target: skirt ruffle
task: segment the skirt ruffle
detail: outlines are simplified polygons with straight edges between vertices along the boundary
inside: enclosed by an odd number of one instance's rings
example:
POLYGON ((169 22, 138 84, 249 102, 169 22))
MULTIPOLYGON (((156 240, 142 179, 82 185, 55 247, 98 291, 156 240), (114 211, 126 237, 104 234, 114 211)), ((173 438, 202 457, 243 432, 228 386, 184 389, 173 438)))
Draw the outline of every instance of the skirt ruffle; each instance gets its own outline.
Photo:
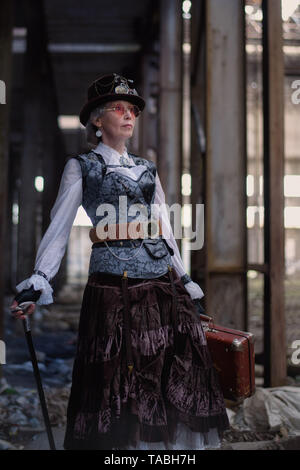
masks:
POLYGON ((213 366, 202 325, 189 294, 173 270, 177 301, 178 331, 175 344, 172 315, 172 288, 167 274, 155 279, 128 279, 128 291, 131 328, 131 343, 134 366, 132 373, 127 372, 125 341, 123 337, 123 301, 120 276, 98 273, 91 275, 84 292, 79 325, 77 351, 74 363, 72 385, 67 414, 67 426, 64 444, 65 449, 112 449, 139 448, 140 442, 151 443, 163 443, 166 449, 172 448, 178 439, 178 425, 182 426, 194 433, 202 433, 204 441, 214 428, 220 437, 229 426, 223 396, 219 385, 217 373, 213 366))

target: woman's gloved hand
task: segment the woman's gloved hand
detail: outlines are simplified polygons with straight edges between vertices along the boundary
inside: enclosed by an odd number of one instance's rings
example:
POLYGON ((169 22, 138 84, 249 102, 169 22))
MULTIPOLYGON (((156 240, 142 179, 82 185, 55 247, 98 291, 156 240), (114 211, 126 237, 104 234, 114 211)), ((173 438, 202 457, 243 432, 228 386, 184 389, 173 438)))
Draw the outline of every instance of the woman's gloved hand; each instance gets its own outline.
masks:
POLYGON ((14 317, 18 319, 25 319, 25 311, 26 311, 26 315, 34 313, 35 307, 35 303, 39 298, 41 294, 40 290, 35 291, 32 285, 29 289, 24 289, 16 295, 10 308, 12 312, 11 312, 14 317), (17 307, 24 302, 29 303, 27 307, 26 306, 24 311, 17 307))
POLYGON ((199 316, 201 315, 205 315, 205 311, 200 302, 200 299, 193 299, 193 302, 196 308, 196 310, 199 316))

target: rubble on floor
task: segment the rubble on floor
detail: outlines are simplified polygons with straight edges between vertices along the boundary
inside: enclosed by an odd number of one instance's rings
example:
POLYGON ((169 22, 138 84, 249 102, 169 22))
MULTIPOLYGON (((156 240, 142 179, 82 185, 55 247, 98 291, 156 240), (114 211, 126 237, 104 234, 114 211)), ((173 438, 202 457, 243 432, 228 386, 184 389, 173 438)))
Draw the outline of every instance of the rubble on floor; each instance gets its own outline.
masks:
MULTIPOLYGON (((1 366, 2 377, 0 381, 0 448, 9 450, 26 448, 28 443, 33 441, 45 431, 45 427, 31 361, 21 322, 12 318, 7 307, 6 309, 5 326, 6 364, 1 366)), ((66 305, 60 304, 37 308, 31 321, 33 342, 46 399, 51 426, 63 429, 66 423, 66 412, 72 377, 72 371, 76 348, 76 343, 80 306, 76 303, 66 305)), ((11 299, 7 299, 7 306, 10 305, 11 299)), ((73 301, 77 301, 77 296, 73 301)))
MULTIPOLYGON (((0 382, 0 449, 12 449, 11 445, 17 449, 22 449, 26 443, 36 435, 45 431, 45 427, 40 405, 38 393, 36 388, 27 388, 19 386, 15 387, 10 386, 6 380, 2 378, 0 382)), ((66 423, 66 418, 67 404, 70 391, 70 384, 67 386, 56 388, 43 385, 51 426, 64 427, 66 423)))
POLYGON ((237 430, 261 432, 279 432, 283 433, 284 437, 300 435, 300 387, 286 386, 281 387, 267 388, 257 387, 255 394, 251 397, 246 399, 235 409, 229 410, 229 417, 231 426, 237 430))

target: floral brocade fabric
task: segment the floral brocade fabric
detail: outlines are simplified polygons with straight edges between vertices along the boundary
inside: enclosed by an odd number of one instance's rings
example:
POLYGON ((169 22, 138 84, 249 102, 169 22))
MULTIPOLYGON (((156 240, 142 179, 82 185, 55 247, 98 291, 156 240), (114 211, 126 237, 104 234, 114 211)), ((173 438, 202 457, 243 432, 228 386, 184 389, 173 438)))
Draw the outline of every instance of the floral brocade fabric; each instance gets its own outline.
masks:
POLYGON ((200 319, 197 315, 192 301, 180 279, 174 274, 177 303, 177 334, 174 330, 172 315, 172 290, 168 274, 155 279, 128 279, 128 289, 131 330, 130 336, 134 366, 132 372, 128 372, 124 339, 123 316, 124 305, 119 276, 96 273, 90 276, 84 294, 80 318, 77 351, 74 364, 72 386, 68 409, 68 420, 64 445, 66 449, 125 449, 129 447, 137 448, 140 442, 163 443, 166 449, 172 448, 177 436, 177 425, 184 425, 193 432, 208 435, 211 429, 216 429, 220 437, 229 426, 223 396, 219 385, 217 373, 213 366, 200 319))
MULTIPOLYGON (((136 215, 130 215, 130 209, 139 205, 146 209, 149 221, 151 217, 151 206, 154 202, 156 168, 153 162, 131 155, 131 157, 140 171, 139 177, 136 181, 132 177, 110 170, 110 166, 114 167, 116 165, 107 165, 101 155, 92 151, 77 157, 82 170, 83 196, 82 204, 94 227, 106 216, 97 214, 97 208, 109 204, 114 208, 116 217, 115 223, 125 222, 121 218, 125 216, 128 223, 136 219, 136 215), (120 205, 120 197, 124 197, 125 211, 123 212, 120 205)), ((106 246, 94 246, 91 255, 89 269, 89 275, 99 271, 113 274, 119 274, 126 270, 130 278, 140 278, 142 272, 143 278, 155 278, 167 272, 167 266, 172 264, 171 256, 162 239, 158 236, 157 241, 161 249, 165 251, 163 256, 155 257, 146 250, 148 241, 144 239, 144 245, 135 244, 136 240, 132 241, 132 247, 111 246, 108 251, 106 246)))

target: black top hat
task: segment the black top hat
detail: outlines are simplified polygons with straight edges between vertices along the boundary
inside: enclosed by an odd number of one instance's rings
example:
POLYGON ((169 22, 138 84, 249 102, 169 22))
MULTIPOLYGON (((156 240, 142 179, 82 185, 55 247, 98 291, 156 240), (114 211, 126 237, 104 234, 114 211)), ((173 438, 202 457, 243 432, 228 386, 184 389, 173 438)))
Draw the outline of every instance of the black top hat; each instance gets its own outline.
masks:
POLYGON ((91 111, 100 105, 110 101, 123 100, 130 102, 138 106, 141 111, 145 108, 145 102, 143 98, 139 96, 133 85, 133 81, 125 78, 115 73, 102 76, 94 81, 88 88, 88 101, 83 107, 80 112, 80 121, 85 127, 89 118, 91 111))

